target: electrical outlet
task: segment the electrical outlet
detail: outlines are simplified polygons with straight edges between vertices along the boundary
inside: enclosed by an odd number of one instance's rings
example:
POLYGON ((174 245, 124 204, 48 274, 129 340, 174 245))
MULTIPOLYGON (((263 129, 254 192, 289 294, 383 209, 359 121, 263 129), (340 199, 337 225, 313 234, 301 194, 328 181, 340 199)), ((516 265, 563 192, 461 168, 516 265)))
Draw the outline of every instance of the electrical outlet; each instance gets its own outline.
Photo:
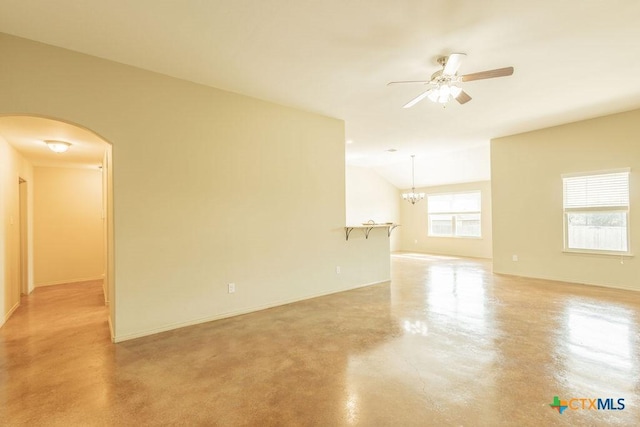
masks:
POLYGON ((229 283, 228 286, 228 293, 235 293, 236 287, 235 283, 229 283))
POLYGON ((341 272, 341 268, 340 266, 336 266, 336 274, 340 274, 341 272))
POLYGON ((512 261, 516 262, 520 259, 518 259, 518 255, 514 255, 516 254, 512 255, 512 261))

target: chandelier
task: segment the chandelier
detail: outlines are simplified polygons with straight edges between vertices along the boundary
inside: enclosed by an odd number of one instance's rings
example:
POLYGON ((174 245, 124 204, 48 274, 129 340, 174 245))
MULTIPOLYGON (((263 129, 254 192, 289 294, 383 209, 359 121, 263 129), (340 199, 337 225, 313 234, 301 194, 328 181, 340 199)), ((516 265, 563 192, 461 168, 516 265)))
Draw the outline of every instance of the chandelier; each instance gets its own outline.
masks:
POLYGON ((412 188, 410 193, 403 193, 402 196, 403 200, 409 201, 412 205, 425 198, 425 193, 416 193, 415 188, 415 167, 414 165, 415 155, 411 155, 412 163, 412 188))

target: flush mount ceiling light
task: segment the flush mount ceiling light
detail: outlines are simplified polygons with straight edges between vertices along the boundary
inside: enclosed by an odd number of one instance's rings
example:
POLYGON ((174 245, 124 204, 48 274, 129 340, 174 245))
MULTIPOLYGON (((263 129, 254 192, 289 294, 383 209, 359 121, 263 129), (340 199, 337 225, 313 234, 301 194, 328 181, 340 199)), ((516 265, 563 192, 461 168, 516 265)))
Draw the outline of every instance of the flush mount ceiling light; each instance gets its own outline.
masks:
POLYGON ((70 143, 64 141, 54 140, 46 140, 44 141, 51 150, 56 153, 63 153, 67 151, 71 145, 70 143))
POLYGON ((403 193, 402 196, 403 200, 406 200, 412 204, 412 205, 416 203, 425 198, 425 193, 416 193, 415 188, 415 180, 414 165, 414 161, 415 155, 411 155, 412 163, 412 191, 409 193, 403 193))

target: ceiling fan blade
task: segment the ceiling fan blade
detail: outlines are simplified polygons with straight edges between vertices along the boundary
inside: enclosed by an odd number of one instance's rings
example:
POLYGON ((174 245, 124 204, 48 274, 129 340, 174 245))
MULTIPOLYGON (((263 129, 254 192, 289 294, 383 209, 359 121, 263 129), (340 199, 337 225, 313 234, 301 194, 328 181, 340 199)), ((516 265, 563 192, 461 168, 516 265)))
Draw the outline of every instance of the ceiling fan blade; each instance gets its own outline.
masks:
POLYGON ((464 104, 468 102, 472 99, 465 91, 461 91, 455 98, 460 104, 464 104))
POLYGON ((432 89, 429 89, 407 103, 402 107, 405 108, 409 108, 416 104, 428 96, 432 89))
POLYGON ((452 53, 447 57, 445 66, 443 70, 443 75, 448 75, 452 76, 456 74, 463 60, 467 55, 463 53, 452 53))
POLYGON ((395 84, 415 83, 417 83, 426 84, 430 82, 428 81, 394 81, 387 83, 387 86, 395 84))
POLYGON ((503 68, 491 70, 474 73, 464 75, 460 77, 461 81, 464 82, 485 79, 507 76, 512 75, 514 71, 514 67, 507 67, 503 68))

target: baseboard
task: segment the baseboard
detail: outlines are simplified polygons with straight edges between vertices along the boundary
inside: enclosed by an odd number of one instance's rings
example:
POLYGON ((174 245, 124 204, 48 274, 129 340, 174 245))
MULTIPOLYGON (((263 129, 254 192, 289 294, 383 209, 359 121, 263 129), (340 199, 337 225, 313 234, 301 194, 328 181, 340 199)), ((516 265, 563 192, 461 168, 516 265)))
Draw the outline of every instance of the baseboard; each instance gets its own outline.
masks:
POLYGON ((554 282, 571 285, 578 285, 583 286, 598 287, 616 290, 629 291, 639 292, 640 290, 637 288, 622 285, 620 286, 600 283, 590 282, 585 281, 583 282, 574 281, 569 279, 565 279, 554 277, 549 277, 542 275, 527 275, 527 276, 510 273, 505 273, 492 271, 492 274, 503 276, 513 277, 523 279, 542 280, 554 282))
POLYGON ((432 252, 426 252, 418 250, 411 250, 413 251, 405 250, 400 250, 391 252, 390 256, 397 256, 401 257, 403 256, 408 257, 408 255, 415 254, 430 256, 443 257, 463 259, 471 259, 485 261, 491 261, 493 257, 486 257, 466 255, 452 254, 448 253, 432 252))
POLYGON ((108 323, 110 334, 111 340, 114 344, 116 342, 115 337, 115 335, 112 322, 111 315, 109 315, 108 318, 108 323))
POLYGON ((6 314, 4 317, 4 319, 1 326, 5 324, 6 322, 17 309, 20 305, 20 301, 18 301, 6 314))
POLYGON ((104 277, 102 275, 98 276, 84 278, 80 278, 63 280, 47 282, 40 283, 34 284, 34 287, 41 287, 58 285, 63 284, 67 284, 99 280, 103 280, 104 277))
POLYGON ((160 333, 181 328, 237 316, 256 312, 272 308, 320 297, 356 289, 388 282, 390 280, 385 280, 358 285, 350 288, 320 293, 300 298, 295 298, 243 309, 219 314, 177 323, 169 324, 156 328, 122 335, 117 337, 112 333, 112 342, 117 343, 160 333))

